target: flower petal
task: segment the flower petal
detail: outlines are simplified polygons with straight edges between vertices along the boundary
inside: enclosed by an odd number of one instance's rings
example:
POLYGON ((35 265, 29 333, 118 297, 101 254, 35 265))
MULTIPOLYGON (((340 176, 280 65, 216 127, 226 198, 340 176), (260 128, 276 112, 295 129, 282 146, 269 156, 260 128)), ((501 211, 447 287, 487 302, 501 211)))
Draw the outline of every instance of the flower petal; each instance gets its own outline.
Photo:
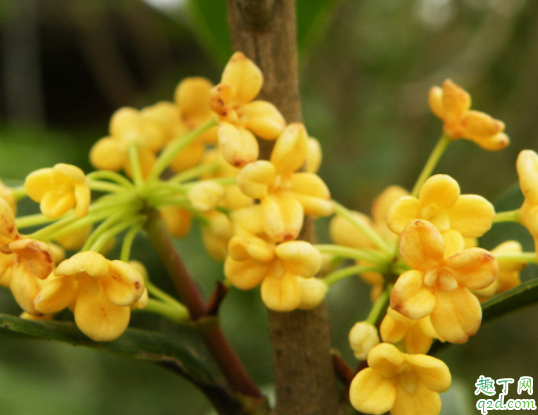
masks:
POLYGON ((321 253, 309 243, 302 241, 292 241, 279 244, 275 249, 276 256, 282 260, 283 267, 294 274, 304 278, 310 278, 315 276, 321 267, 321 253))
POLYGON ((286 125, 284 118, 277 108, 271 103, 264 101, 258 100, 249 103, 245 105, 243 114, 244 124, 245 128, 253 132, 257 136, 264 139, 271 140, 276 139, 283 131, 286 125))
POLYGON ((275 241, 280 242, 288 241, 296 239, 302 227, 304 215, 302 205, 296 200, 290 197, 282 197, 274 195, 270 195, 262 200, 261 205, 263 210, 264 226, 265 231, 270 238, 275 241))
POLYGON ((36 202, 40 202, 45 194, 47 192, 51 189, 52 185, 52 168, 44 168, 35 171, 29 174, 25 179, 24 188, 29 197, 36 202))
POLYGON ((450 291, 446 291, 438 289, 435 293, 436 305, 430 316, 432 324, 437 333, 444 339, 452 343, 465 343, 471 335, 475 334, 480 325, 482 314, 480 304, 476 297, 470 291, 463 287, 460 287, 450 291))
POLYGON ((473 238, 480 237, 491 228, 495 213, 493 205, 481 196, 475 195, 463 195, 458 200, 454 206, 448 210, 449 219, 451 228, 460 232, 464 237, 473 238))
POLYGON ((44 314, 50 314, 58 312, 68 307, 75 299, 78 292, 78 284, 72 276, 59 277, 52 275, 46 280, 40 292, 35 299, 35 306, 36 310, 44 314))
POLYGON ((424 208, 425 207, 431 205, 441 209, 446 209, 452 207, 457 201, 460 196, 460 189, 456 180, 447 175, 441 174, 437 174, 426 180, 420 191, 418 198, 424 208))
POLYGON ((264 160, 259 160, 248 164, 241 169, 236 178, 237 185, 241 188, 242 193, 252 198, 259 199, 264 197, 267 195, 268 189, 275 179, 276 175, 276 171, 274 165, 268 161, 264 160))
POLYGON ((519 153, 516 164, 519 180, 521 190, 526 199, 533 205, 538 204, 538 154, 531 150, 524 150, 519 153))
POLYGON ((402 258, 409 266, 415 269, 428 270, 437 267, 443 259, 444 253, 444 241, 440 232, 430 222, 422 220, 414 220, 405 227, 401 235, 399 246, 399 251, 402 258))
POLYGON ((303 207, 305 214, 317 217, 331 215, 334 211, 334 209, 330 199, 330 193, 328 188, 322 179, 315 174, 303 172, 305 173, 296 173, 291 176, 291 186, 290 193, 296 200, 300 202, 303 207))
POLYGON ((399 199, 391 205, 387 213, 387 224, 390 230, 399 235, 400 235, 406 225, 411 221, 420 218, 421 205, 417 198, 407 196, 399 199))
POLYGON ((94 278, 104 278, 109 273, 109 264, 105 257, 98 253, 90 251, 84 251, 76 254, 59 264, 54 273, 59 276, 66 275, 74 275, 80 273, 85 273, 94 278))
POLYGON ((271 275, 267 276, 263 281, 261 287, 261 292, 262 300, 269 309, 276 311, 293 311, 299 307, 301 300, 301 290, 294 274, 289 271, 282 276, 278 277, 271 275))
POLYGON ((220 124, 219 133, 219 148, 225 160, 234 167, 241 167, 251 162, 255 161, 258 157, 259 148, 255 136, 249 131, 244 128, 236 126, 226 122, 220 124))
POLYGON ((436 298, 428 288, 423 285, 423 273, 415 270, 410 270, 401 275, 397 280, 392 290, 390 302, 391 307, 408 318, 419 319, 424 317, 431 313, 435 306, 436 302, 436 298))
POLYGON ((113 303, 119 306, 129 306, 136 302, 143 294, 145 287, 144 278, 136 268, 125 262, 117 260, 109 261, 109 275, 101 281, 104 291, 108 299, 113 303))
POLYGON ((247 290, 251 289, 259 285, 262 281, 271 271, 271 264, 263 263, 250 259, 242 261, 235 260, 230 257, 226 257, 224 268, 224 274, 231 284, 240 289, 247 290))
POLYGON ((416 355, 405 354, 405 360, 408 364, 412 365, 421 382, 430 390, 436 392, 444 392, 450 387, 451 381, 451 377, 449 369, 447 365, 439 359, 431 356, 423 355, 416 355))
POLYGON ((237 52, 232 55, 223 72, 220 83, 233 85, 236 89, 236 93, 235 100, 240 104, 244 104, 253 100, 259 93, 263 84, 263 74, 257 66, 241 52, 237 52))
POLYGON ((270 261, 274 258, 275 252, 274 245, 266 242, 260 238, 253 236, 243 236, 237 235, 232 237, 229 243, 228 249, 228 253, 230 257, 237 261, 243 261, 248 259, 252 259, 256 261, 266 263, 270 261))
POLYGON ((472 248, 457 253, 447 259, 446 266, 451 269, 453 277, 462 285, 473 290, 478 290, 489 286, 496 278, 498 271, 498 265, 493 255, 487 251, 480 248, 472 248))
POLYGON ((280 175, 288 175, 298 170, 304 163, 307 157, 308 145, 308 136, 304 125, 299 123, 294 123, 287 126, 277 140, 271 154, 270 160, 280 175))
POLYGON ((77 298, 74 310, 75 321, 80 330, 94 341, 111 341, 119 337, 126 329, 129 323, 130 317, 130 307, 122 307, 114 304, 108 300, 103 290, 99 291, 98 295, 89 295, 81 290, 77 298))
POLYGON ((394 405, 391 411, 391 415, 438 415, 441 410, 441 400, 438 393, 430 391, 425 385, 418 381, 417 387, 411 392, 408 392, 399 382, 394 405))
POLYGON ((356 375, 351 384, 349 392, 349 396, 351 403, 356 410, 364 413, 373 414, 382 414, 392 409, 396 399, 396 387, 395 380, 386 378, 379 372, 370 368, 367 368, 362 370, 356 375))
POLYGON ((22 264, 17 265, 13 266, 11 273, 11 280, 10 287, 15 300, 22 309, 32 315, 41 315, 34 307, 34 301, 40 290, 39 280, 22 264))
POLYGON ((443 90, 443 98, 442 96, 444 112, 443 116, 446 123, 451 123, 458 122, 464 113, 468 111, 471 105, 471 97, 464 89, 457 85, 449 79, 448 79, 443 82, 442 88, 443 90))

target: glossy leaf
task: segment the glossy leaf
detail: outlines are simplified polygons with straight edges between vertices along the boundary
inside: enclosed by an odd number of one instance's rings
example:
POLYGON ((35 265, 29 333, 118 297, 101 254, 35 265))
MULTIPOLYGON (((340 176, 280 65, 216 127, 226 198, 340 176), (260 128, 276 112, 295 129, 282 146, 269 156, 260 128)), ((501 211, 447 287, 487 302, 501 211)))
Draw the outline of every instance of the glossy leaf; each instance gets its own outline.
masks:
POLYGON ((178 328, 173 340, 161 333, 129 328, 119 339, 109 342, 94 342, 78 330, 74 323, 55 321, 31 321, 8 315, 0 314, 0 329, 44 339, 65 342, 73 345, 88 347, 137 360, 141 360, 158 364, 188 379, 206 393, 208 397, 217 408, 231 407, 236 408, 241 406, 233 392, 229 389, 223 376, 207 351, 197 331, 193 327, 182 326, 178 328))

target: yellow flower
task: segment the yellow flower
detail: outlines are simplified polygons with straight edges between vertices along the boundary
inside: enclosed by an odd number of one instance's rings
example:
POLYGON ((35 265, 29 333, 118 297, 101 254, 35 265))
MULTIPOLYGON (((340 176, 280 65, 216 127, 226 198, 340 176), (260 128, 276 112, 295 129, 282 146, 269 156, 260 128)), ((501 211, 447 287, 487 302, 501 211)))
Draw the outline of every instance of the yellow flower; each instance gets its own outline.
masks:
MULTIPOLYGON (((203 163, 215 166, 215 170, 200 177, 203 179, 222 178, 235 178, 240 170, 227 163, 220 152, 216 150, 211 150, 206 152, 203 159, 203 163)), ((253 199, 243 194, 237 185, 225 185, 225 195, 223 201, 223 206, 230 210, 235 210, 252 205, 255 201, 253 199)))
MULTIPOLYGON (((159 125, 164 135, 164 141, 165 145, 177 137, 181 137, 193 131, 215 116, 209 107, 210 91, 213 85, 207 79, 200 77, 189 77, 180 82, 176 88, 174 96, 176 102, 160 102, 141 111, 142 118, 150 120, 159 125)), ((204 154, 207 144, 216 143, 218 136, 218 127, 214 126, 200 135, 177 155, 171 163, 170 168, 177 172, 189 169, 199 164, 204 154)))
POLYGON ((413 269, 402 274, 397 280, 391 292, 391 307, 408 318, 420 319, 429 315, 434 329, 441 338, 453 343, 463 343, 478 330, 481 322, 481 307, 475 296, 469 291, 487 287, 496 277, 498 269, 496 260, 490 253, 480 248, 466 249, 445 258, 445 245, 442 235, 431 223, 421 220, 416 220, 408 224, 402 233, 400 241, 400 256, 413 269))
POLYGON ((296 123, 288 125, 276 142, 269 161, 261 160, 249 164, 240 171, 237 177, 237 184, 244 194, 254 199, 259 199, 262 207, 265 233, 275 241, 280 242, 296 239, 302 227, 304 214, 311 215, 315 217, 330 215, 333 210, 328 189, 322 180, 314 173, 296 172, 305 162, 307 155, 308 138, 304 125, 296 123))
POLYGON ((233 231, 232 224, 227 215, 219 211, 215 210, 204 215, 208 222, 202 225, 201 230, 203 243, 206 250, 212 258, 219 261, 223 261, 226 257, 228 244, 233 235, 233 231))
POLYGON ((3 285, 9 284, 14 297, 21 308, 28 313, 36 315, 40 314, 34 307, 33 303, 40 287, 39 280, 46 278, 54 268, 53 254, 47 244, 35 240, 22 238, 16 228, 14 215, 11 208, 5 200, 0 198, 0 275, 3 285))
POLYGON ((98 169, 117 171, 123 168, 129 176, 132 176, 132 168, 129 159, 129 146, 132 142, 137 144, 139 161, 143 177, 147 177, 156 160, 156 153, 161 150, 165 139, 165 133, 161 124, 150 117, 145 117, 134 108, 124 107, 116 111, 111 118, 109 129, 110 135, 99 140, 91 149, 90 158, 92 165, 98 169))
MULTIPOLYGON (((497 294, 499 294, 509 290, 517 286, 521 283, 519 273, 526 265, 526 262, 514 260, 497 260, 499 271, 497 277, 493 283, 486 287, 480 290, 473 290, 473 293, 478 297, 481 302, 497 294)), ((506 241, 495 248, 490 252, 493 254, 517 254, 522 252, 522 248, 520 243, 516 241, 506 241)))
POLYGON ((328 290, 328 286, 321 280, 317 278, 308 278, 308 279, 297 276, 296 277, 301 293, 301 300, 298 306, 298 309, 307 310, 312 309, 318 306, 325 298, 326 294, 328 290))
POLYGON ((179 207, 173 206, 166 206, 159 209, 162 217, 168 229, 172 235, 178 238, 182 238, 186 236, 189 232, 191 227, 192 218, 192 214, 187 210, 179 207))
POLYGON ((438 174, 427 179, 420 191, 418 199, 410 196, 400 198, 392 205, 387 213, 387 223, 389 228, 397 234, 401 234, 405 226, 413 220, 420 219, 429 221, 443 233, 451 229, 456 231, 464 237, 469 238, 475 238, 481 236, 490 229, 495 213, 493 206, 483 197, 476 195, 461 195, 458 183, 448 175, 438 174))
POLYGON ((495 151, 505 148, 509 143, 509 137, 503 132, 505 127, 501 121, 497 120, 482 112, 470 110, 471 102, 471 98, 468 93, 449 79, 443 82, 442 88, 435 86, 430 89, 429 96, 429 105, 432 112, 444 122, 443 129, 445 134, 449 137, 453 139, 465 138, 471 140, 484 149, 495 151))
POLYGON ((349 342, 356 358, 360 360, 366 360, 368 354, 373 347, 379 344, 380 341, 376 327, 364 321, 362 322, 357 322, 350 331, 348 337, 349 342))
POLYGON ((519 219, 522 225, 526 227, 533 237, 535 244, 535 249, 538 255, 538 154, 531 150, 522 150, 517 159, 516 166, 518 174, 520 187, 525 198, 524 202, 519 211, 519 219))
POLYGON ((78 167, 65 164, 58 164, 51 168, 46 168, 35 171, 28 175, 25 181, 24 187, 29 197, 33 200, 40 203, 40 207, 43 214, 48 217, 56 219, 62 216, 75 206, 75 217, 79 218, 85 215, 88 211, 91 197, 91 193, 89 183, 84 174, 78 167))
POLYGON ((9 205, 12 209, 15 214, 16 214, 17 205, 16 204, 17 201, 13 191, 11 188, 3 184, 3 183, 0 179, 0 198, 1 198, 8 202, 9 205))
POLYGON ((206 213, 214 210, 218 206, 225 196, 225 188, 220 183, 208 180, 204 180, 194 185, 188 190, 186 197, 193 207, 193 208, 200 212, 206 213))
POLYGON ((55 241, 59 243, 64 249, 71 250, 77 250, 81 248, 88 238, 93 230, 93 226, 89 223, 88 225, 82 226, 69 232, 64 232, 59 235, 55 237, 55 241))
POLYGON ((268 308, 277 311, 291 311, 297 309, 301 304, 303 294, 297 277, 304 278, 312 278, 319 271, 321 264, 321 254, 309 243, 302 241, 286 242, 276 246, 275 244, 254 236, 234 236, 230 241, 224 271, 227 278, 235 287, 242 289, 251 289, 261 284, 262 299, 268 308))
POLYGON ((380 335, 384 342, 397 343, 403 340, 403 343, 405 352, 413 354, 426 354, 430 348, 434 338, 439 338, 432 325, 429 316, 416 320, 408 318, 389 307, 380 327, 380 335))
POLYGON ((382 414, 388 411, 393 415, 439 415, 441 408, 441 401, 438 393, 446 391, 450 387, 451 377, 448 367, 440 360, 430 356, 422 355, 411 355, 402 353, 393 345, 386 343, 381 343, 372 349, 368 356, 369 367, 360 371, 352 381, 349 392, 351 404, 360 412, 371 414, 382 414))
POLYGON ((42 289, 35 299, 35 309, 44 314, 49 314, 58 312, 69 306, 74 306, 75 321, 80 330, 95 341, 111 341, 120 336, 126 329, 129 323, 131 307, 144 295, 145 289, 144 279, 138 270, 132 266, 122 261, 109 261, 99 253, 86 251, 76 254, 69 259, 62 262, 45 282, 42 289))
MULTIPOLYGON (((378 234, 385 240, 392 244, 396 244, 397 239, 397 235, 388 229, 386 222, 386 217, 389 207, 397 200, 409 194, 406 190, 398 186, 389 186, 373 201, 371 211, 371 218, 364 214, 355 211, 351 211, 352 216, 358 221, 378 234)), ((354 248, 380 250, 366 234, 348 220, 338 215, 332 218, 329 229, 332 240, 337 244, 347 246, 354 248)), ((372 285, 371 298, 375 299, 382 289, 384 278, 382 274, 374 272, 361 273, 360 276, 366 283, 372 285)), ((357 264, 365 266, 373 265, 365 261, 357 261, 357 264)))
POLYGON ((263 75, 257 66, 240 52, 236 52, 225 67, 220 83, 211 90, 210 106, 220 119, 219 135, 219 148, 227 162, 236 167, 240 167, 257 159, 258 155, 258 144, 255 136, 265 139, 272 140, 276 139, 285 127, 285 121, 283 117, 273 104, 262 100, 252 101, 261 91, 263 83, 263 75))

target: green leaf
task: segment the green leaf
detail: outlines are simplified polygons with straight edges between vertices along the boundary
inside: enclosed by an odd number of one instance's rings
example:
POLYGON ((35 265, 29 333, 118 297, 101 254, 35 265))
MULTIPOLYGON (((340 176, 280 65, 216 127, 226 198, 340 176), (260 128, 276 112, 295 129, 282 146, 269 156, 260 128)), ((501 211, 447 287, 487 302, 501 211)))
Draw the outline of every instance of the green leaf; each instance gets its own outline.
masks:
POLYGON ((186 378, 191 381, 204 391, 216 407, 238 406, 237 398, 228 387, 225 379, 209 354, 198 333, 194 328, 186 326, 179 326, 173 340, 161 333, 136 329, 128 329, 119 339, 109 342, 97 342, 93 341, 79 331, 77 327, 71 322, 25 320, 14 316, 0 314, 0 329, 36 337, 43 339, 65 342, 74 345, 88 347, 137 360, 155 363, 161 365, 186 378))
POLYGON ((538 303, 538 278, 534 278, 513 288, 486 301, 482 304, 483 312, 482 322, 485 323, 531 305, 538 303))
MULTIPOLYGON (((189 0, 188 5, 193 31, 203 46, 218 60, 221 65, 227 62, 232 53, 230 34, 227 22, 227 8, 225 0, 189 0)), ((307 52, 321 39, 331 17, 332 11, 337 4, 339 0, 296 0, 297 13, 297 38, 299 53, 302 55, 307 52)))
POLYGON ((187 4, 191 23, 191 29, 202 45, 217 61, 219 66, 223 66, 229 59, 232 54, 231 40, 227 20, 227 8, 225 0, 189 0, 187 4))

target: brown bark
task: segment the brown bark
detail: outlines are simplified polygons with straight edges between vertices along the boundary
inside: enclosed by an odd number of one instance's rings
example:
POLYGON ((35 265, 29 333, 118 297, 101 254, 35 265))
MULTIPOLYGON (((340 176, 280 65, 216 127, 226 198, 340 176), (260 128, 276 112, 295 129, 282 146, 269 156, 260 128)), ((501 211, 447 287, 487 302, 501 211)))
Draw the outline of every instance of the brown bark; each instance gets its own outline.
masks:
MULTIPOLYGON (((324 303, 313 310, 287 313, 269 312, 269 324, 273 353, 277 405, 275 411, 275 415, 336 415, 340 413, 336 382, 330 355, 330 341, 326 308, 324 303)), ((264 85, 259 98, 272 102, 279 108, 288 123, 301 121, 301 112, 298 83, 298 65, 296 35, 295 0, 228 0, 228 19, 231 30, 232 44, 235 51, 241 51, 258 65, 264 74, 264 85)), ((303 239, 313 242, 315 238, 311 221, 306 219, 302 235, 303 239)), ((260 139, 260 153, 262 158, 267 158, 270 152, 272 143, 260 139)))

